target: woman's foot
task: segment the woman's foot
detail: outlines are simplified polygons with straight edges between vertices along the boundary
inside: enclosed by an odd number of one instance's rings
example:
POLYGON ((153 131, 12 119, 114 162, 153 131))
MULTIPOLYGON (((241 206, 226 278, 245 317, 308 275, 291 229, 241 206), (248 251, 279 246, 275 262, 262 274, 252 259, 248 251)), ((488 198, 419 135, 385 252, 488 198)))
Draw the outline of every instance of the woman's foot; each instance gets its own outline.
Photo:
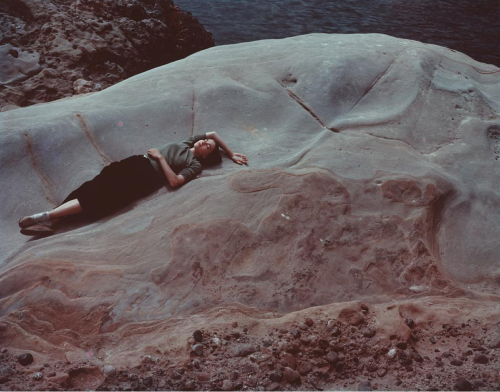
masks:
POLYGON ((31 226, 27 227, 21 229, 20 232, 25 235, 46 235, 53 234, 54 230, 49 225, 41 223, 38 223, 31 226))
POLYGON ((45 221, 50 219, 49 213, 48 211, 46 212, 40 213, 28 216, 22 217, 18 222, 18 224, 20 228, 24 228, 32 226, 36 224, 37 223, 45 221))
POLYGON ((18 222, 19 227, 21 228, 25 228, 33 225, 36 224, 35 219, 32 217, 34 216, 27 216, 20 218, 20 220, 18 222))

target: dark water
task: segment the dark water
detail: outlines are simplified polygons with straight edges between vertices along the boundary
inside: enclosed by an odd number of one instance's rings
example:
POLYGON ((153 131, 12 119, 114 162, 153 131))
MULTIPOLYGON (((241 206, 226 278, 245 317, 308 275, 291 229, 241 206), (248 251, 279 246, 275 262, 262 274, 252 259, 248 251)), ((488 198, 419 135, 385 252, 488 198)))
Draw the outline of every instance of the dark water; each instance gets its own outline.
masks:
POLYGON ((217 45, 231 44, 270 38, 280 38, 316 32, 321 33, 382 33, 401 38, 412 39, 427 43, 436 44, 460 51, 479 61, 500 66, 500 0, 334 0, 173 0, 181 9, 191 12, 214 36, 217 45))

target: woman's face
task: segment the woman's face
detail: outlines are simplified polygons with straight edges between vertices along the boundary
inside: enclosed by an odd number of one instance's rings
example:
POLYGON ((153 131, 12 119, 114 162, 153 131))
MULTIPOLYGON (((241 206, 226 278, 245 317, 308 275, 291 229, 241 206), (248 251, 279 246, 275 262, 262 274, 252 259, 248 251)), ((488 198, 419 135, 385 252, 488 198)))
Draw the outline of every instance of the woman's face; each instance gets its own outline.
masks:
POLYGON ((201 156, 204 158, 208 156, 209 154, 213 152, 216 146, 215 141, 214 141, 210 139, 204 139, 206 140, 201 140, 195 143, 194 146, 195 150, 199 156, 201 156))

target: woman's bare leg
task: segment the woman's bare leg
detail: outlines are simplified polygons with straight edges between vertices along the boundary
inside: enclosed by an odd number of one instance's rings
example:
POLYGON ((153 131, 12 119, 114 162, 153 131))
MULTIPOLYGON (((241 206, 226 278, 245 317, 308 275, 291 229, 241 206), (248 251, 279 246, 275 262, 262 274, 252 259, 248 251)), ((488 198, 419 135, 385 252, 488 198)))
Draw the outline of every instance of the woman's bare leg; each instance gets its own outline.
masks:
POLYGON ((74 199, 67 202, 57 207, 53 210, 40 213, 29 216, 22 217, 19 221, 19 226, 22 228, 26 228, 36 224, 42 222, 49 220, 55 223, 59 218, 69 215, 73 215, 79 213, 83 211, 81 206, 78 200, 74 199))
POLYGON ((82 212, 83 210, 78 200, 74 199, 67 202, 61 205, 50 211, 49 212, 49 216, 50 220, 55 220, 56 218, 60 218, 69 215, 73 215, 82 212))

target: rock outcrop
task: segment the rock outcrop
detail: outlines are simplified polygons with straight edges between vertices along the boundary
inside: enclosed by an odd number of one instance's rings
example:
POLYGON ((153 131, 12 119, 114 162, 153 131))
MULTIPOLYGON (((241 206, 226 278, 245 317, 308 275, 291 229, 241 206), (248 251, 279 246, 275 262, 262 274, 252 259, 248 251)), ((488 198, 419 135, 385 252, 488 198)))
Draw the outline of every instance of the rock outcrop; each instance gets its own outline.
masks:
POLYGON ((99 91, 138 73, 181 59, 198 51, 214 46, 212 34, 205 30, 190 13, 183 12, 170 0, 53 0, 49 1, 23 0, 4 0, 0 6, 0 109, 32 105, 78 94, 99 91))
POLYGON ((35 377, 37 388, 197 389, 378 389, 410 389, 497 388, 500 258, 500 196, 497 189, 500 178, 500 70, 445 48, 381 35, 312 35, 212 48, 179 61, 132 77, 101 92, 0 113, 0 223, 3 229, 0 253, 0 346, 6 347, 5 386, 28 388, 22 377, 35 377), (95 222, 74 222, 59 226, 54 236, 29 240, 18 233, 17 220, 23 215, 56 207, 75 187, 96 175, 105 164, 190 135, 215 130, 236 151, 248 155, 249 167, 236 166, 228 159, 177 190, 166 188, 105 219, 95 222), (15 374, 17 356, 31 352, 35 361, 15 374), (113 377, 103 366, 113 366, 113 377))

